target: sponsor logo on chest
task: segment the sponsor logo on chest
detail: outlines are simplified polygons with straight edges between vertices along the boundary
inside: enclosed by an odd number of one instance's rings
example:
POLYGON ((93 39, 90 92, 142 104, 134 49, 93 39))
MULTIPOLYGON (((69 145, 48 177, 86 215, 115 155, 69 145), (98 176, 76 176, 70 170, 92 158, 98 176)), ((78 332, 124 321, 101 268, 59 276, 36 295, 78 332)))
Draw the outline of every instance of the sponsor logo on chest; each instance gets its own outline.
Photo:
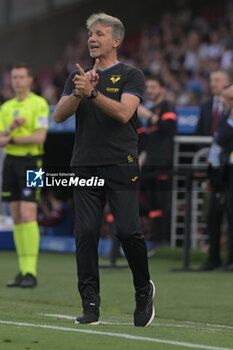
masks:
MULTIPOLYGON (((121 76, 119 75, 112 75, 110 78, 111 83, 114 85, 121 80, 121 76)), ((117 87, 107 87, 106 90, 108 92, 114 93, 119 92, 120 89, 117 87)))
POLYGON ((113 84, 117 83, 119 80, 120 82, 121 76, 119 75, 112 75, 110 79, 111 80, 113 84))

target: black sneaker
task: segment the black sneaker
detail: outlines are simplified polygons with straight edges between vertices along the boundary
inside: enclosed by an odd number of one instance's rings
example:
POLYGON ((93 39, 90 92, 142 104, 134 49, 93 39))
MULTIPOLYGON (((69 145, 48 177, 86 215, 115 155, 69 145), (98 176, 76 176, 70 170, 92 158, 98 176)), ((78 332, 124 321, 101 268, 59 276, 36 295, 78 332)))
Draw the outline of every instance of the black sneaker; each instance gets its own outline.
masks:
POLYGON ((216 269, 217 268, 221 267, 221 263, 214 263, 210 261, 207 261, 207 262, 200 266, 197 270, 198 271, 211 271, 216 269))
POLYGON ((137 293, 135 294, 136 304, 136 309, 134 313, 134 325, 138 327, 145 327, 149 325, 152 321, 154 319, 155 313, 154 307, 153 305, 153 301, 155 293, 155 287, 152 281, 150 281, 151 288, 148 294, 144 294, 142 295, 137 293))
POLYGON ((10 281, 5 285, 8 287, 19 287, 21 286, 21 282, 23 278, 23 276, 20 272, 15 278, 14 280, 10 281))
POLYGON ((227 265, 227 269, 225 270, 229 271, 233 271, 233 263, 231 263, 227 265))
POLYGON ((32 288, 36 286, 37 285, 37 281, 36 277, 31 274, 32 273, 27 273, 25 276, 24 275, 20 284, 20 287, 25 288, 32 288))
POLYGON ((75 321, 75 324, 81 324, 98 325, 99 323, 99 310, 94 308, 88 308, 84 310, 83 315, 77 317, 75 321))

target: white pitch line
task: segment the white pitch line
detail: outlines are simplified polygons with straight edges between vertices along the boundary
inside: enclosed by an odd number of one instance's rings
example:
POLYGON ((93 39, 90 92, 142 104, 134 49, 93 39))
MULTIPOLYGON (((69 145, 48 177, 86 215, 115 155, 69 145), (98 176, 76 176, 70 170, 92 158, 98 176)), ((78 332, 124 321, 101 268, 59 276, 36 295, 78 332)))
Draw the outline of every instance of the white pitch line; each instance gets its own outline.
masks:
POLYGON ((202 322, 188 321, 184 321, 184 322, 192 324, 197 324, 204 325, 210 327, 214 327, 221 328, 232 329, 233 331, 233 326, 223 325, 218 324, 206 323, 202 322))
MULTIPOLYGON (((38 313, 40 314, 36 314, 42 316, 58 318, 71 320, 75 320, 76 318, 77 317, 67 315, 55 314, 48 314, 38 313)), ((116 325, 131 326, 134 324, 132 323, 124 323, 114 322, 110 322, 100 321, 100 324, 112 325, 116 325)))
POLYGON ((121 338, 135 340, 152 342, 156 343, 160 343, 172 345, 198 349, 213 350, 233 350, 232 348, 224 348, 220 347, 210 346, 199 344, 194 344, 190 343, 173 341, 162 339, 146 337, 130 335, 131 334, 105 332, 92 330, 91 330, 76 328, 59 327, 57 326, 37 324, 18 322, 0 320, 0 324, 5 324, 19 326, 31 327, 49 329, 64 331, 73 332, 84 333, 94 335, 101 335, 121 338))
MULTIPOLYGON (((152 323, 154 324, 150 324, 150 326, 168 327, 181 328, 186 328, 197 329, 197 327, 189 325, 173 324, 164 324, 152 323)), ((75 320, 76 318, 77 317, 67 315, 55 314, 47 314, 39 313, 38 315, 42 316, 58 318, 71 320, 75 320)), ((111 325, 129 326, 133 326, 133 323, 127 323, 100 321, 100 324, 111 325)), ((201 328, 199 325, 198 330, 206 330, 215 332, 216 331, 220 331, 219 329, 215 329, 201 328)))

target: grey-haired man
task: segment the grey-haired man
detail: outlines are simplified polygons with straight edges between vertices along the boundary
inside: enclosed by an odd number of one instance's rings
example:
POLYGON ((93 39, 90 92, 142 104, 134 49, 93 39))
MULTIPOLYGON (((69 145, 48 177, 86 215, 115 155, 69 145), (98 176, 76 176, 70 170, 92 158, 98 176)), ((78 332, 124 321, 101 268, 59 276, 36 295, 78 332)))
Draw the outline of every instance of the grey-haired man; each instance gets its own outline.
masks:
POLYGON ((102 13, 92 15, 87 21, 88 37, 88 44, 90 55, 95 61, 95 65, 85 71, 77 64, 78 71, 72 72, 66 83, 63 96, 56 107, 54 118, 57 122, 63 122, 75 112, 77 125, 76 138, 71 163, 72 171, 80 177, 88 178, 92 176, 104 178, 105 182, 104 188, 83 188, 74 191, 74 196, 76 223, 76 256, 78 272, 78 287, 82 299, 83 315, 76 318, 76 323, 87 324, 98 324, 100 300, 99 291, 98 244, 100 236, 103 207, 108 199, 115 221, 116 230, 133 275, 133 280, 136 293, 136 309, 134 313, 134 326, 148 326, 154 318, 153 300, 155 291, 154 285, 149 276, 146 246, 140 230, 138 190, 137 121, 137 109, 144 91, 144 76, 140 70, 125 65, 117 59, 117 51, 124 37, 124 27, 119 19, 102 13))

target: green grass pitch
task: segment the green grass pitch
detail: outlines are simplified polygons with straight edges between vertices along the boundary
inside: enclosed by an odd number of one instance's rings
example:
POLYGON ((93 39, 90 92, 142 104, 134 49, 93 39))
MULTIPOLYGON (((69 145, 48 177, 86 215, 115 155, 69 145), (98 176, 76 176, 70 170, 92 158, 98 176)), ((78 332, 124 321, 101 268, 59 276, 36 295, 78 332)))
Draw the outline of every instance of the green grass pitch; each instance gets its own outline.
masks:
MULTIPOLYGON (((81 302, 77 289, 75 257, 71 254, 40 253, 39 262, 38 287, 32 290, 16 288, 9 289, 5 287, 5 283, 17 273, 17 264, 15 252, 0 252, 0 350, 147 350, 154 349, 158 350, 203 349, 213 350, 222 349, 233 349, 233 272, 170 272, 168 269, 181 266, 181 251, 177 249, 161 249, 154 257, 149 260, 151 277, 156 286, 156 295, 155 300, 156 316, 152 324, 145 328, 137 328, 132 325, 134 306, 134 293, 131 274, 128 268, 124 269, 100 269, 101 287, 101 324, 97 326, 87 326, 75 325, 73 318, 81 313, 81 302)), ((206 258, 202 252, 192 252, 192 263, 198 265, 206 258)), ((101 263, 107 263, 107 260, 101 259, 101 263)))

